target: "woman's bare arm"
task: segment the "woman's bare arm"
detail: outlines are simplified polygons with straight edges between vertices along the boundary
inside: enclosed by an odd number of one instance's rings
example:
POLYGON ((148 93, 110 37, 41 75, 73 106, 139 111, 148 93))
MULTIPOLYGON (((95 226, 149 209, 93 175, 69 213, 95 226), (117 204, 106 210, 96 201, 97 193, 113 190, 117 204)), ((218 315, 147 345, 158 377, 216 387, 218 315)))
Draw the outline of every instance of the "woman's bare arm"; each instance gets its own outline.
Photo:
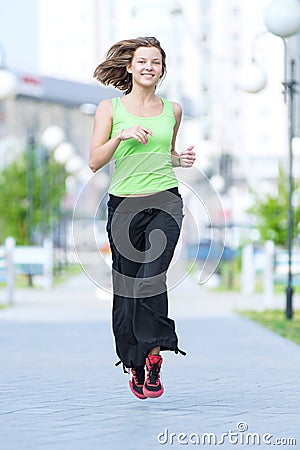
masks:
POLYGON ((177 103, 172 102, 174 112, 174 116, 176 120, 176 124, 175 124, 172 142, 172 148, 171 152, 172 162, 173 167, 191 167, 194 163, 196 158, 194 150, 194 145, 190 146, 179 154, 175 150, 176 139, 179 127, 181 122, 182 116, 182 110, 181 106, 177 103))
POLYGON ((122 139, 121 133, 118 133, 115 137, 110 138, 112 123, 112 115, 113 111, 112 102, 109 100, 104 100, 98 105, 95 116, 93 131, 90 148, 89 165, 92 171, 95 172, 108 163, 111 159, 122 139))
POLYGON ((172 103, 173 108, 174 112, 174 115, 176 122, 174 129, 172 141, 171 155, 172 159, 172 163, 173 167, 179 167, 180 165, 179 155, 178 154, 175 150, 176 140, 182 117, 182 108, 180 104, 173 102, 172 103))

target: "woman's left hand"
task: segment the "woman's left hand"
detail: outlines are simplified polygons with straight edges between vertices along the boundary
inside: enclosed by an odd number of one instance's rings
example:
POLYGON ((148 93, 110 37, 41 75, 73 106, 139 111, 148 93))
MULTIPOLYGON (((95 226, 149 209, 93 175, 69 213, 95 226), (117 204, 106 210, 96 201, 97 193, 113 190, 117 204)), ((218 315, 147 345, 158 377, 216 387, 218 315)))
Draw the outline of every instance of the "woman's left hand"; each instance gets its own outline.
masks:
POLYGON ((180 158, 180 165, 183 167, 192 167, 196 159, 196 155, 194 151, 194 145, 192 145, 182 152, 181 152, 179 156, 180 158))

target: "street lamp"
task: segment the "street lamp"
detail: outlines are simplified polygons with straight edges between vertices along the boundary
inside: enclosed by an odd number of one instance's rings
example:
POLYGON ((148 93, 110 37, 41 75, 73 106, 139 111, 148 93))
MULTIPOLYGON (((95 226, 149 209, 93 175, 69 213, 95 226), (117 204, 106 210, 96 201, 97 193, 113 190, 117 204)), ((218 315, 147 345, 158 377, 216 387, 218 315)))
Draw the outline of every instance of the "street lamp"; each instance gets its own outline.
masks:
POLYGON ((300 4, 295 0, 273 0, 265 10, 264 19, 267 29, 273 34, 282 38, 284 44, 285 56, 285 78, 283 83, 284 89, 284 98, 288 108, 288 132, 289 154, 289 184, 288 207, 288 240, 287 244, 288 250, 288 276, 286 292, 286 318, 291 319, 293 315, 293 286, 292 263, 293 229, 294 220, 293 201, 293 191, 294 187, 293 176, 293 153, 292 144, 294 136, 294 95, 296 92, 295 87, 298 83, 295 79, 295 61, 292 57, 290 61, 290 66, 289 81, 287 78, 287 51, 285 38, 295 35, 300 31, 300 4))
POLYGON ((265 73, 263 69, 258 65, 254 58, 253 58, 250 64, 246 67, 244 71, 244 75, 242 75, 242 80, 240 84, 240 88, 245 91, 249 93, 257 93, 261 91, 261 90, 265 88, 267 82, 267 78, 265 73))
MULTIPOLYGON (((40 141, 42 145, 47 151, 52 153, 53 159, 64 168, 65 173, 64 178, 54 180, 57 183, 65 183, 66 190, 66 194, 68 197, 70 189, 68 186, 69 176, 65 180, 65 175, 70 173, 74 174, 84 164, 81 158, 77 155, 74 147, 70 142, 66 141, 66 135, 64 130, 58 125, 51 125, 42 133, 40 141)), ((58 261, 58 270, 61 271, 62 263, 67 261, 67 237, 68 213, 60 202, 56 207, 55 213, 56 212, 58 220, 57 226, 55 227, 53 237, 55 242, 59 249, 63 249, 64 255, 61 256, 58 261)), ((46 186, 42 184, 42 189, 46 190, 46 186)), ((47 167, 44 167, 45 173, 46 174, 47 167)))
POLYGON ((65 164, 66 171, 71 174, 76 174, 74 173, 79 172, 82 167, 84 167, 84 163, 83 159, 79 156, 77 155, 73 155, 65 164))
MULTIPOLYGON (((65 138, 65 133, 64 129, 57 125, 50 125, 45 129, 41 135, 40 140, 42 147, 42 162, 41 166, 43 173, 41 185, 41 222, 42 240, 49 231, 48 227, 49 205, 47 201, 47 193, 49 179, 47 182, 48 175, 49 165, 49 156, 53 151, 55 159, 55 153, 60 146, 63 145, 65 138)), ((49 182, 53 183, 54 179, 49 182)))
POLYGON ((41 168, 42 172, 41 187, 41 230, 42 240, 46 237, 49 232, 49 226, 50 206, 47 200, 47 190, 49 189, 48 182, 53 183, 55 180, 49 180, 49 157, 52 152, 55 152, 58 147, 62 144, 65 139, 65 131, 60 126, 56 125, 50 125, 45 129, 41 135, 40 140, 40 144, 42 145, 41 158, 41 168))
POLYGON ((55 125, 52 125, 45 129, 41 136, 41 144, 49 151, 53 150, 61 144, 65 139, 65 133, 63 129, 59 126, 55 125))
POLYGON ((250 93, 258 93, 266 87, 267 81, 267 77, 265 72, 261 65, 257 63, 255 55, 256 55, 256 45, 259 38, 267 34, 267 30, 263 30, 256 35, 254 39, 252 44, 251 55, 252 55, 251 62, 245 67, 241 76, 240 87, 243 91, 250 93))
POLYGON ((68 142, 62 142, 62 143, 58 145, 54 151, 54 160, 60 164, 66 164, 67 161, 75 154, 75 150, 72 144, 68 142))
POLYGON ((300 5, 297 0, 274 0, 266 7, 264 15, 264 21, 267 28, 271 33, 282 38, 286 38, 294 35, 298 33, 300 29, 300 5))
MULTIPOLYGON (((288 204, 288 235, 287 239, 288 259, 288 277, 286 291, 286 318, 291 319, 293 315, 293 286, 292 261, 294 217, 293 204, 293 192, 294 188, 293 175, 293 150, 292 146, 294 135, 294 95, 296 92, 295 87, 298 83, 295 79, 295 58, 290 60, 289 76, 287 69, 288 60, 286 38, 297 34, 300 30, 300 5, 297 0, 272 0, 265 10, 264 15, 264 21, 268 31, 274 35, 281 37, 284 45, 284 82, 282 83, 284 87, 284 100, 287 105, 288 119, 288 137, 289 159, 289 181, 288 204)), ((241 87, 247 92, 252 93, 256 93, 260 91, 264 88, 266 83, 260 67, 256 65, 253 71, 245 81, 241 87)), ((254 58, 251 65, 256 64, 254 58)))

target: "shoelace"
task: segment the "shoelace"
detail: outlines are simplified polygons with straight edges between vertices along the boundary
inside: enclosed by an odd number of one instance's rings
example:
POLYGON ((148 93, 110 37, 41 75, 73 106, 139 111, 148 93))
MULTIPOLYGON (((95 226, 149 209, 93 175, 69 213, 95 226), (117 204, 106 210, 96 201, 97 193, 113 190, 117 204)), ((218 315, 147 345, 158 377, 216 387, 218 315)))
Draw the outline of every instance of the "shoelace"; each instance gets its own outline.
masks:
POLYGON ((144 370, 143 368, 139 369, 132 369, 132 373, 135 383, 135 384, 139 385, 143 385, 144 383, 144 379, 145 375, 144 370))
POLYGON ((148 376, 149 384, 154 385, 155 385, 159 384, 160 380, 160 367, 158 363, 154 363, 151 368, 148 374, 148 376))

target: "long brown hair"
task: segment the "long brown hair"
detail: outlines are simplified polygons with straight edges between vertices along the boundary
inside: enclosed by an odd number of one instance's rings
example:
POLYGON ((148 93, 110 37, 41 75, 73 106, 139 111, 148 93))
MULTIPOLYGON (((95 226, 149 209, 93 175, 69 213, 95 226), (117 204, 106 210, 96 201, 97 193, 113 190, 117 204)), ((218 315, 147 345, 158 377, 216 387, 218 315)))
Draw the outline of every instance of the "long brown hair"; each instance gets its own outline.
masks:
POLYGON ((93 76, 104 85, 111 85, 127 94, 131 92, 132 88, 132 74, 127 72, 127 67, 131 62, 136 50, 141 47, 156 47, 160 51, 162 58, 162 72, 161 79, 163 78, 166 72, 166 55, 159 42, 155 37, 140 37, 133 39, 123 40, 116 43, 106 52, 105 60, 97 66, 93 76))

